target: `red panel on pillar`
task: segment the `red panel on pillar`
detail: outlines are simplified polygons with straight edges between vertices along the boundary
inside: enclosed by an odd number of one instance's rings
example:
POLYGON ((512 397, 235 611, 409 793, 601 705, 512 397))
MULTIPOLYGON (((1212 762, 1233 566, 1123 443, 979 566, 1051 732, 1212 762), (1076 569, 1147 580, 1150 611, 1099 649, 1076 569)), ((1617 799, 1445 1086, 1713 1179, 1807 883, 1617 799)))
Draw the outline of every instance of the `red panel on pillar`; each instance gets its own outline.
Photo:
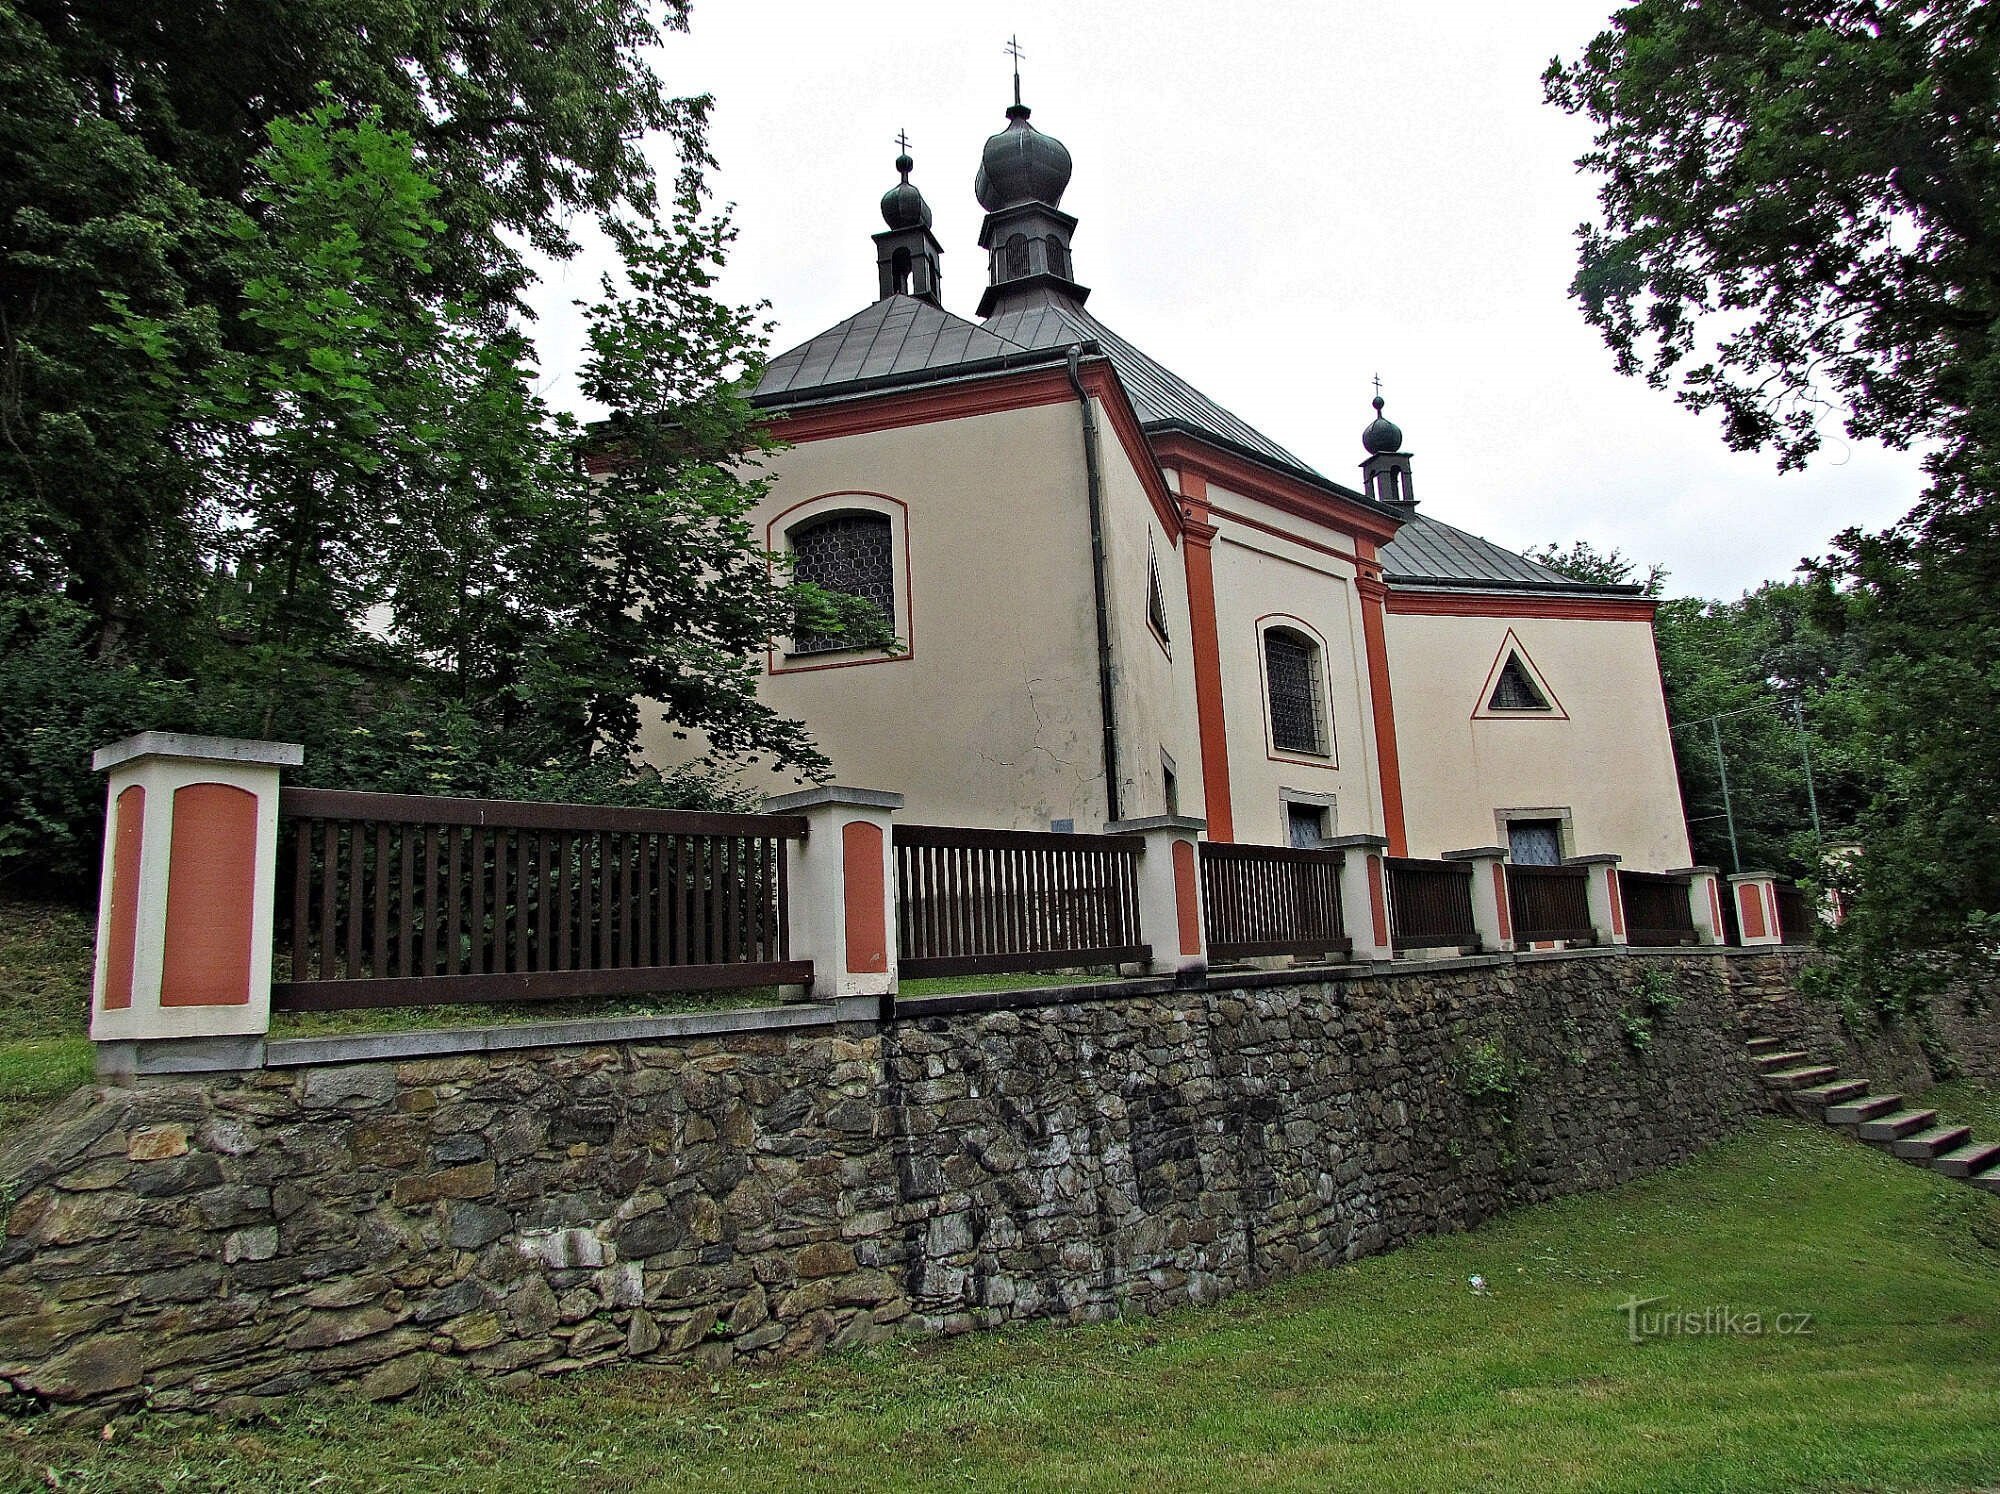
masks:
POLYGON ((121 791, 115 801, 112 835, 113 850, 103 1009, 122 1010, 131 1006, 136 958, 137 923, 146 790, 136 783, 121 791))
POLYGON ((1741 917, 1741 933, 1746 938, 1761 938, 1767 933, 1762 898, 1754 884, 1745 883, 1738 886, 1738 898, 1741 917))
POLYGON ((1496 861, 1492 867, 1497 907, 1500 936, 1503 942, 1512 943, 1510 896, 1504 864, 1496 861))
POLYGON ((852 821, 842 827, 842 839, 846 966, 850 974, 884 973, 888 967, 885 878, 883 873, 884 841, 881 827, 864 821, 852 821))
POLYGON ((183 785, 173 795, 164 956, 160 1002, 162 1006, 238 1005, 249 1002, 257 857, 258 800, 251 792, 221 783, 183 785))
POLYGON ((1174 841, 1173 846, 1173 862, 1180 948, 1183 956, 1199 955, 1201 945, 1201 930, 1198 904, 1194 845, 1185 841, 1174 841))

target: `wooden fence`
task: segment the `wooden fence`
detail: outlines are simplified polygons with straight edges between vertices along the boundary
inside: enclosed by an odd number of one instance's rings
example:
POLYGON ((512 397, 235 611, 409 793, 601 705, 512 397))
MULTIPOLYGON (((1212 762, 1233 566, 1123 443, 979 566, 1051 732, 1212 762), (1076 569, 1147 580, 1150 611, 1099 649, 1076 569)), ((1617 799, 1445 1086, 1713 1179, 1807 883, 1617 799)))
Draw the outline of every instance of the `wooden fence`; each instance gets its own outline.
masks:
POLYGON ((1394 948, 1478 947, 1479 938, 1474 920, 1471 896, 1472 867, 1469 862, 1385 857, 1388 874, 1391 930, 1394 948))
POLYGON ((1591 942, 1595 937, 1588 904, 1588 869, 1584 867, 1507 865, 1506 880, 1512 918, 1512 931, 1517 944, 1524 945, 1537 941, 1591 942))
POLYGON ((803 818, 286 789, 280 794, 281 866, 290 864, 290 898, 280 900, 280 946, 289 949, 290 978, 273 984, 273 1007, 297 1010, 582 997, 807 982, 813 966, 790 958, 784 842, 805 834, 803 818))
POLYGON ((1308 955, 1347 954, 1352 946, 1343 926, 1339 882, 1343 853, 1337 850, 1294 849, 1206 842, 1199 846, 1207 945, 1211 958, 1228 959, 1281 954, 1308 955))
POLYGON ((1813 940, 1817 926, 1804 891, 1794 883, 1787 881, 1777 881, 1774 885, 1780 933, 1785 943, 1807 943, 1813 940))
POLYGON ((1620 870, 1617 875, 1623 906, 1628 941, 1632 946, 1655 947, 1697 944, 1699 940, 1691 907, 1688 877, 1620 870))
POLYGON ((897 888, 899 967, 905 977, 1062 969, 1151 961, 1151 948, 1140 939, 1136 865, 1143 846, 1138 837, 897 825, 893 831, 897 888))

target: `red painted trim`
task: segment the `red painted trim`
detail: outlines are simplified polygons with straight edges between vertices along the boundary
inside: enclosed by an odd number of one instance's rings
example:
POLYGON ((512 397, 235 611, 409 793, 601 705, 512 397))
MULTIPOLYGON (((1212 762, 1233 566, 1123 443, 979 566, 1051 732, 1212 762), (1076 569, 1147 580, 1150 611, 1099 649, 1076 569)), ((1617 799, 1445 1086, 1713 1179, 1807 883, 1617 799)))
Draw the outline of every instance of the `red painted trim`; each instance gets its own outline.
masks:
POLYGON ((1183 956, 1195 956, 1200 953, 1202 932, 1197 893, 1194 846, 1190 841, 1175 840, 1173 844, 1172 853, 1180 950, 1183 956))
POLYGON ((253 793, 228 784, 198 783, 181 786, 173 793, 163 966, 159 1000, 162 1007, 248 1004, 249 999, 257 864, 258 801, 253 793))
POLYGON ((1271 535, 1308 550, 1359 565, 1364 563, 1361 554, 1308 539, 1278 527, 1233 511, 1211 505, 1207 512, 1216 517, 1223 518, 1247 528, 1271 535))
POLYGON ((1719 900, 1717 890, 1717 884, 1713 876, 1706 879, 1711 914, 1711 930, 1716 942, 1722 942, 1724 928, 1720 916, 1719 900))
POLYGON ((1607 866, 1606 873, 1608 884, 1608 900, 1613 933, 1622 936, 1625 932, 1625 919, 1623 911, 1622 884, 1617 867, 1607 866))
POLYGON ((896 653, 810 665, 778 665, 779 652, 773 642, 767 646, 767 674, 785 675, 908 661, 915 657, 915 602, 910 545, 909 507, 905 502, 887 494, 868 490, 846 489, 821 494, 794 504, 767 521, 765 550, 777 552, 776 537, 787 518, 801 509, 833 499, 850 496, 872 498, 893 504, 902 511, 902 538, 903 558, 901 582, 906 624, 903 651, 896 653))
POLYGON ((883 832, 879 826, 866 821, 850 821, 842 827, 842 875, 847 972, 855 974, 883 973, 888 969, 887 927, 883 832))
POLYGON ((1204 802, 1210 840, 1233 842, 1233 815, 1213 570, 1212 542, 1216 531, 1206 521, 1206 480, 1198 474, 1181 473, 1182 493, 1192 513, 1186 522, 1187 544, 1183 547, 1188 596, 1191 659, 1195 678, 1198 736, 1201 748, 1204 802))
POLYGON ((1381 857, 1368 853, 1366 860, 1373 930, 1376 946, 1382 948, 1389 946, 1389 934, 1381 857))
POLYGON ((1390 841, 1390 855, 1403 856, 1408 854, 1393 700, 1386 644, 1383 601, 1388 589, 1378 580, 1360 576, 1355 584, 1361 607, 1385 833, 1390 841))
POLYGON ((1561 597, 1486 596, 1468 593, 1412 593, 1393 589, 1388 593, 1387 610, 1395 615, 1430 615, 1509 618, 1593 619, 1634 622, 1652 620, 1657 604, 1652 599, 1605 599, 1561 597))
POLYGON ((1190 469, 1223 487, 1299 518, 1382 543, 1392 540, 1401 523, 1351 500, 1344 499, 1273 469, 1223 451, 1183 432, 1163 432, 1153 436, 1152 447, 1161 461, 1177 466, 1185 476, 1190 469))
MULTIPOLYGON (((1065 371, 1058 367, 1004 373, 952 386, 862 396, 804 410, 773 412, 769 429, 778 439, 794 444, 980 416, 1072 401, 1076 398, 1065 371)), ((1178 546, 1181 527, 1180 513, 1129 399, 1107 361, 1086 362, 1080 376, 1087 392, 1100 401, 1168 536, 1178 546)))
POLYGON ((121 790, 114 803, 112 836, 113 848, 111 883, 109 890, 110 914, 107 927, 106 974, 102 1004, 104 1010, 125 1010, 132 1005, 146 792, 143 786, 134 783, 121 790))
POLYGON ((1252 623, 1258 638, 1258 664, 1262 718, 1267 760, 1290 764, 1338 771, 1338 742, 1331 708, 1330 653, 1324 636, 1304 620, 1292 614, 1266 613, 1252 623), (1270 623, 1288 624, 1308 636, 1320 652, 1322 689, 1325 697, 1320 701, 1328 740, 1328 751, 1320 755, 1277 750, 1271 735, 1271 716, 1264 637, 1270 623))
POLYGON ((1498 913, 1500 937, 1503 943, 1512 943, 1510 894, 1504 864, 1496 860, 1492 864, 1492 869, 1498 913))
POLYGON ((1546 721, 1570 719, 1542 669, 1534 660, 1511 626, 1507 631, 1482 686, 1469 719, 1483 721, 1546 721), (1494 710, 1489 706, 1500 674, 1511 654, 1518 654, 1536 684, 1550 701, 1552 709, 1545 711, 1494 710))
POLYGON ((1767 931, 1762 896, 1754 883, 1744 883, 1738 885, 1738 897, 1742 937, 1748 938, 1760 938, 1765 936, 1767 931))

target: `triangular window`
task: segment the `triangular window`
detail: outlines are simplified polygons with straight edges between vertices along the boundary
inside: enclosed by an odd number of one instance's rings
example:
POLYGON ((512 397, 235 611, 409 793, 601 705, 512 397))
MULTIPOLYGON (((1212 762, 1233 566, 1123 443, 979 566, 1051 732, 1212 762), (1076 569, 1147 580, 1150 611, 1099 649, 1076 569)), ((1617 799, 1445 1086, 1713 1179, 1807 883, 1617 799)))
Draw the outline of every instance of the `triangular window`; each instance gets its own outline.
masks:
POLYGON ((1163 644, 1169 641, 1169 635, 1162 583, 1156 556, 1149 548, 1149 572, 1147 618, 1149 624, 1163 644))
POLYGON ((1496 711, 1547 711, 1551 709, 1550 703, 1523 665, 1518 654, 1511 653, 1499 676, 1488 704, 1488 709, 1496 711))

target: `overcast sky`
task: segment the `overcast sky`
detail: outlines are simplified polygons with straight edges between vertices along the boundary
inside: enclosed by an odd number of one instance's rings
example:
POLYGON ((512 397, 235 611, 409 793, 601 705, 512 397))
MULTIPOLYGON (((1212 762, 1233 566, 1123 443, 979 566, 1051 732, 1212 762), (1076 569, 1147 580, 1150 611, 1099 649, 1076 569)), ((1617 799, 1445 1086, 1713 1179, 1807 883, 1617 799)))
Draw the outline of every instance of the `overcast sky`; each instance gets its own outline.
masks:
MULTIPOLYGON (((1808 472, 1779 475, 1768 455, 1729 453, 1714 422, 1613 371, 1610 355, 1567 297, 1577 225, 1594 210, 1594 185, 1573 168, 1589 131, 1542 102, 1540 76, 1552 55, 1574 56, 1608 17, 1611 0, 1517 0, 1517 4, 1154 0, 1089 6, 1025 0, 1006 6, 781 0, 697 0, 691 35, 670 40, 658 62, 675 91, 713 93, 716 200, 733 203, 740 234, 725 287, 737 299, 770 301, 775 353, 805 340, 874 299, 878 197, 894 180, 895 133, 905 128, 941 245, 946 308, 971 318, 985 277, 971 182, 983 139, 1003 126, 1012 87, 1003 42, 1018 31, 1032 122, 1069 146, 1076 168, 1062 206, 1080 220, 1073 256, 1093 314, 1328 475, 1354 484, 1375 373, 1414 456, 1415 491, 1426 512, 1514 547, 1581 538, 1669 567, 1671 591, 1726 597, 1788 572, 1846 524, 1886 525, 1909 507, 1920 484, 1916 458, 1828 434, 1827 449, 1808 472)), ((592 292, 601 265, 595 251, 550 271, 536 298, 549 397, 578 411, 576 297, 592 292)))

